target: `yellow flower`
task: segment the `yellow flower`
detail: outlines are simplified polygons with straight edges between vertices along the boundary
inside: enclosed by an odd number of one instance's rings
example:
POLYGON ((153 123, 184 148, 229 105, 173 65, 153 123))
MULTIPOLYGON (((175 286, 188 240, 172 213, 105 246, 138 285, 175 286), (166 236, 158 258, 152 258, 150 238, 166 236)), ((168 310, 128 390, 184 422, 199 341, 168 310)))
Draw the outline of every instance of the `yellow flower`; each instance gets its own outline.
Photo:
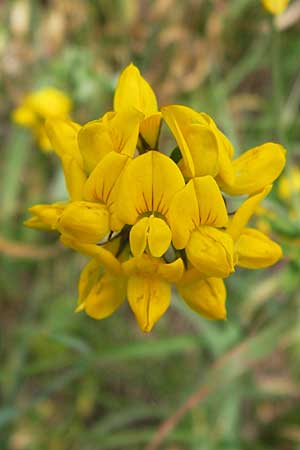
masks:
POLYGON ((169 207, 174 194, 183 188, 185 184, 182 174, 174 162, 168 157, 157 151, 150 151, 137 157, 130 162, 125 170, 121 181, 117 206, 117 212, 123 223, 133 225, 130 234, 130 246, 134 256, 140 256, 147 248, 152 255, 158 257, 162 256, 167 250, 170 245, 172 236, 168 223, 167 216, 169 207))
POLYGON ((112 314, 124 301, 126 297, 127 279, 121 268, 121 261, 127 260, 128 252, 125 248, 120 258, 120 262, 115 256, 119 249, 121 243, 119 238, 104 245, 100 250, 98 246, 76 244, 76 240, 63 238, 66 244, 92 257, 82 271, 80 277, 78 289, 79 291, 79 297, 76 312, 84 310, 90 316, 96 319, 102 319, 112 314))
POLYGON ((174 135, 182 155, 182 161, 181 168, 184 175, 188 178, 199 176, 210 175, 214 177, 219 173, 229 183, 233 183, 233 172, 231 166, 230 160, 233 155, 233 149, 232 145, 222 132, 219 130, 213 120, 206 113, 199 113, 187 107, 179 105, 170 105, 162 108, 162 115, 174 135))
POLYGON ((117 85, 114 97, 114 110, 127 112, 135 109, 144 114, 144 119, 140 125, 140 134, 143 141, 140 144, 142 148, 145 144, 148 149, 155 149, 157 146, 157 141, 159 136, 161 120, 161 114, 158 110, 157 101, 154 92, 149 84, 141 75, 137 67, 131 64, 125 68, 121 74, 117 85))
POLYGON ((235 248, 236 264, 241 267, 252 269, 260 268, 264 268, 274 264, 282 257, 282 251, 279 245, 273 241, 261 231, 246 227, 250 219, 256 210, 259 204, 268 194, 273 186, 267 186, 260 192, 249 197, 239 208, 234 215, 228 227, 227 231, 232 237, 235 243, 235 248))
POLYGON ((31 129, 41 149, 45 151, 48 151, 52 149, 44 127, 45 120, 49 118, 68 118, 72 105, 70 98, 60 91, 54 88, 44 88, 28 95, 23 99, 22 104, 13 111, 12 116, 13 121, 18 124, 31 129))
POLYGON ((264 188, 265 186, 273 183, 278 177, 282 171, 285 165, 286 159, 285 155, 286 151, 281 145, 273 143, 267 143, 251 149, 245 152, 239 157, 232 162, 235 177, 233 185, 228 184, 222 180, 218 183, 223 191, 230 195, 236 195, 253 194, 264 188))
POLYGON ((198 278, 192 281, 187 281, 183 278, 181 282, 176 285, 179 293, 188 306, 196 312, 209 319, 222 320, 226 319, 226 309, 225 305, 226 299, 226 289, 223 280, 218 278, 208 278, 204 279, 198 278))
POLYGON ((131 64, 121 73, 114 99, 114 111, 109 111, 102 117, 81 126, 67 119, 53 118, 47 120, 46 128, 52 147, 61 161, 70 197, 66 202, 36 205, 29 210, 34 216, 25 222, 28 227, 58 231, 62 244, 89 257, 90 261, 83 270, 80 279, 77 311, 84 311, 93 318, 102 319, 112 314, 126 298, 142 330, 148 333, 170 305, 172 285, 176 286, 179 293, 188 306, 209 319, 226 319, 226 290, 223 279, 232 274, 236 265, 250 269, 266 267, 278 261, 282 255, 281 248, 263 233, 247 225, 258 205, 270 191, 270 185, 279 175, 285 163, 285 150, 278 144, 268 143, 250 150, 233 160, 233 146, 208 115, 180 105, 171 105, 158 112, 155 95, 136 67, 131 64), (162 116, 175 137, 182 157, 178 164, 160 147, 159 132, 162 116), (248 195, 235 213, 228 216, 227 205, 230 201, 229 195, 248 195))
POLYGON ((124 301, 126 297, 126 278, 121 275, 117 275, 112 272, 107 271, 104 266, 95 259, 92 259, 84 268, 81 273, 79 283, 79 298, 76 312, 79 312, 83 310, 90 316, 96 319, 102 319, 111 315, 124 301))
POLYGON ((262 3, 265 9, 269 12, 275 15, 281 14, 287 7, 289 0, 262 0, 262 3))
POLYGON ((171 263, 167 264, 162 260, 145 254, 131 259, 123 263, 123 267, 124 271, 128 277, 127 297, 130 305, 142 330, 148 333, 157 321, 165 312, 170 305, 171 293, 171 283, 179 282, 182 275, 184 267, 181 258, 177 259, 171 263))
POLYGON ((227 227, 228 217, 225 204, 220 191, 214 179, 210 176, 192 178, 186 186, 174 196, 168 215, 173 237, 173 241, 175 248, 181 249, 185 248, 188 259, 201 275, 207 277, 226 277, 234 270, 233 265, 233 242, 230 236, 221 229, 227 227))
POLYGON ((137 144, 140 124, 144 115, 135 110, 129 111, 121 111, 116 113, 110 112, 104 115, 102 119, 89 122, 81 128, 78 134, 78 141, 79 149, 83 159, 83 165, 86 172, 90 174, 104 156, 112 151, 128 155, 129 157, 133 157, 137 144))

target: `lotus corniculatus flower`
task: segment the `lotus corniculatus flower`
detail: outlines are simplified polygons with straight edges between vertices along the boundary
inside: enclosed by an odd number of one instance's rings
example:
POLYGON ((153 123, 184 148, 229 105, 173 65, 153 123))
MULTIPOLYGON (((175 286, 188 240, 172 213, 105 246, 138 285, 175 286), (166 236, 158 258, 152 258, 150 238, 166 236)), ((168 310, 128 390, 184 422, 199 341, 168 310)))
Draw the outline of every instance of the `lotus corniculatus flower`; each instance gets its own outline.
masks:
POLYGON ((210 319, 226 319, 226 288, 223 280, 233 274, 237 266, 251 269, 269 267, 282 257, 281 247, 257 229, 248 227, 248 223, 261 201, 267 196, 285 164, 285 151, 280 144, 266 143, 234 157, 233 145, 208 115, 180 105, 165 106, 159 112, 154 92, 132 63, 121 74, 114 97, 114 111, 107 112, 104 116, 82 126, 65 119, 47 119, 46 127, 50 142, 61 161, 70 198, 61 203, 35 205, 30 210, 33 216, 26 223, 27 227, 60 232, 61 243, 91 258, 80 276, 78 311, 83 311, 98 320, 111 315, 126 298, 142 330, 148 332, 169 307, 172 287, 176 287, 183 300, 196 312, 210 319), (160 144, 160 129, 164 120, 178 146, 172 152, 160 144), (232 195, 240 199, 240 206, 235 212, 230 209, 232 195))
POLYGON ((54 88, 48 87, 32 92, 25 97, 20 105, 12 112, 12 118, 14 122, 24 127, 31 129, 33 134, 40 149, 46 152, 52 150, 52 146, 45 130, 45 121, 49 118, 63 118, 67 119, 71 110, 72 103, 69 97, 62 92, 54 88))

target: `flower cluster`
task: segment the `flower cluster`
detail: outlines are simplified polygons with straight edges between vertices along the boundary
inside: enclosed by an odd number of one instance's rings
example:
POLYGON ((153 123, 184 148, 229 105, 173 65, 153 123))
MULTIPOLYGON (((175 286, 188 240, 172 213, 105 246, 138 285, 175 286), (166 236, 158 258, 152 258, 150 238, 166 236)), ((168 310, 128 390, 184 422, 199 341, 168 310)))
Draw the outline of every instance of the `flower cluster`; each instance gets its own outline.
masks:
POLYGON ((48 87, 33 92, 27 95, 19 106, 12 112, 12 118, 14 122, 24 127, 31 129, 40 149, 46 152, 51 150, 52 148, 45 129, 45 120, 49 118, 58 118, 67 119, 71 110, 72 103, 69 97, 62 92, 52 87, 48 87))
POLYGON ((195 311, 210 319, 224 319, 226 315, 225 302, 226 292, 223 280, 234 272, 236 266, 248 268, 262 268, 274 264, 282 255, 280 247, 260 231, 246 226, 260 203, 271 190, 273 181, 280 175, 285 163, 285 151, 279 144, 267 143, 249 150, 235 159, 233 146, 208 115, 180 105, 165 106, 159 112, 154 92, 135 66, 131 64, 120 75, 114 98, 114 111, 106 113, 103 117, 81 126, 68 120, 54 119, 47 121, 46 126, 49 139, 62 164, 70 199, 63 203, 36 205, 29 209, 33 215, 25 224, 30 227, 58 231, 64 244, 92 258, 82 272, 79 283, 79 300, 77 311, 85 310, 87 314, 97 319, 111 315, 126 298, 142 330, 148 332, 169 307, 172 284, 176 287, 183 300, 195 311), (178 144, 172 153, 160 147, 159 138, 163 121, 178 144), (236 211, 231 210, 231 196, 247 196, 236 211))

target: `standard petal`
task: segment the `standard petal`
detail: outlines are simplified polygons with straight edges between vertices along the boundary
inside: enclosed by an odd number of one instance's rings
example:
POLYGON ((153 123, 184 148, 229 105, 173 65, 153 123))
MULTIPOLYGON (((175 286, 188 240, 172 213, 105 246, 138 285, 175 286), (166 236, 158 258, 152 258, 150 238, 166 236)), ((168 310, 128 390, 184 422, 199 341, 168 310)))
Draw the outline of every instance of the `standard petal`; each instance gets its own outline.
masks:
POLYGON ((83 160, 84 168, 87 173, 90 173, 96 166, 101 159, 108 153, 114 150, 113 146, 107 127, 101 120, 95 120, 86 124, 79 130, 78 137, 78 141, 79 149, 81 153, 83 160))
POLYGON ((80 201, 70 203, 60 216, 57 222, 57 228, 62 234, 70 236, 73 238, 85 243, 97 243, 107 235, 110 230, 109 227, 109 212, 105 205, 101 204, 80 201))
POLYGON ((226 299, 226 289, 223 280, 219 278, 208 278, 204 280, 200 279, 191 283, 183 284, 178 284, 177 287, 178 291, 183 299, 189 306, 192 309, 198 313, 209 319, 213 319, 222 320, 226 319, 226 309, 225 305, 226 299))
POLYGON ((181 152, 183 159, 181 166, 184 174, 187 178, 191 178, 195 176, 200 176, 209 175, 216 176, 219 169, 219 151, 217 135, 216 131, 208 119, 209 116, 199 113, 187 107, 180 105, 170 105, 162 108, 163 117, 171 130, 176 140, 181 152))
POLYGON ((189 117, 191 109, 180 105, 170 105, 162 108, 162 114, 163 118, 167 124, 175 138, 182 155, 183 161, 183 170, 187 178, 191 178, 195 176, 195 168, 192 156, 187 142, 185 136, 185 131, 188 126, 190 121, 189 117))
POLYGON ((211 129, 204 125, 200 124, 192 124, 183 132, 194 163, 195 171, 195 176, 202 176, 209 175, 216 176, 219 170, 219 157, 218 142, 215 133, 211 129))
POLYGON ((130 110, 115 112, 108 120, 106 119, 104 120, 109 130, 110 137, 114 151, 121 153, 130 157, 133 157, 137 146, 139 131, 140 124, 144 117, 144 115, 135 109, 128 109, 130 110))
POLYGON ((228 226, 227 231, 232 237, 235 242, 240 235, 250 219, 256 210, 260 202, 268 195, 272 188, 272 186, 268 185, 260 192, 250 197, 244 201, 235 213, 230 221, 228 226))
POLYGON ((228 222, 228 217, 224 200, 217 184, 211 176, 206 176, 202 177, 197 177, 189 181, 185 187, 175 195, 171 203, 167 217, 172 230, 172 238, 175 247, 180 249, 185 247, 192 231, 200 225, 210 225, 216 227, 225 227, 228 222))
POLYGON ((77 139, 78 133, 81 127, 80 125, 76 123, 69 120, 57 119, 48 119, 45 124, 46 130, 53 149, 61 159, 62 158, 67 155, 73 158, 83 167, 83 163, 81 154, 79 150, 77 139))
POLYGON ((139 275, 129 277, 127 291, 128 301, 132 310, 134 313, 142 331, 146 332, 150 332, 154 325, 165 312, 170 305, 171 291, 170 284, 156 277, 144 277, 139 275))
MULTIPOLYGON (((84 198, 89 201, 93 201, 100 202, 106 205, 110 213, 110 228, 114 231, 119 231, 126 222, 124 222, 120 219, 117 202, 119 200, 121 192, 120 189, 120 185, 126 166, 131 162, 127 155, 111 152, 104 157, 90 175, 84 187, 84 198)), ((124 188, 128 191, 128 185, 124 188)))
POLYGON ((186 248, 186 253, 189 260, 202 276, 224 278, 230 275, 234 271, 233 258, 233 241, 230 235, 213 227, 206 226, 202 226, 192 233, 186 248))
POLYGON ((244 268, 253 269, 269 267, 282 258, 282 251, 280 246, 263 233, 255 229, 247 228, 243 230, 236 244, 237 260, 237 265, 244 268))
POLYGON ((134 224, 140 215, 147 212, 158 212, 163 215, 167 213, 170 202, 175 193, 184 187, 185 183, 182 175, 176 164, 169 158, 165 155, 156 151, 150 151, 135 158, 129 162, 122 177, 117 204, 118 214, 123 222, 129 224, 134 224))
POLYGON ((104 157, 90 175, 85 185, 84 192, 84 198, 89 201, 96 201, 108 204, 113 191, 115 189, 117 181, 128 162, 128 157, 125 155, 119 154, 115 152, 111 152, 104 157))
POLYGON ((252 194, 261 190, 267 185, 271 184, 281 173, 284 167, 286 159, 285 155, 286 151, 281 145, 272 143, 267 143, 249 150, 242 154, 240 157, 233 161, 233 166, 235 177, 234 183, 231 186, 221 182, 221 188, 230 195, 237 195, 252 194))
POLYGON ((114 111, 125 111, 134 108, 142 112, 147 116, 156 113, 158 109, 155 95, 150 85, 141 75, 137 67, 131 64, 124 69, 119 78, 114 98, 114 111))

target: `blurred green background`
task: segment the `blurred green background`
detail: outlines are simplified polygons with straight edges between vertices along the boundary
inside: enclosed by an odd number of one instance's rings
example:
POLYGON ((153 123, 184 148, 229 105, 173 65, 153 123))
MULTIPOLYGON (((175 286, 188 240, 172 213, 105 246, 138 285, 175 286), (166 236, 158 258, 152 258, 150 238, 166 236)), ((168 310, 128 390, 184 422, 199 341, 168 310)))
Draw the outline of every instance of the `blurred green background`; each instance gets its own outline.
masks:
POLYGON ((12 0, 0 2, 0 146, 1 150, 0 205, 0 287, 1 291, 0 450, 143 450, 295 450, 300 446, 300 351, 300 188, 283 201, 275 184, 271 198, 264 205, 273 213, 259 218, 284 249, 285 258, 270 270, 250 271, 240 270, 228 280, 228 320, 223 323, 207 321, 193 313, 174 295, 171 308, 149 335, 142 335, 126 303, 111 318, 98 322, 83 314, 75 314, 77 279, 86 258, 61 247, 55 234, 32 231, 21 226, 30 205, 63 199, 66 195, 61 168, 54 154, 42 154, 28 131, 11 123, 11 112, 28 92, 44 86, 54 86, 68 93, 74 102, 73 118, 80 123, 99 117, 112 106, 113 93, 118 74, 132 60, 153 87, 161 105, 180 102, 210 114, 236 146, 236 153, 270 140, 280 141, 288 150, 287 178, 294 164, 300 166, 300 67, 300 1, 293 0, 287 11, 274 22, 258 1, 248 0, 139 0, 12 0), (172 426, 158 447, 153 440, 158 427, 169 418, 172 426))

